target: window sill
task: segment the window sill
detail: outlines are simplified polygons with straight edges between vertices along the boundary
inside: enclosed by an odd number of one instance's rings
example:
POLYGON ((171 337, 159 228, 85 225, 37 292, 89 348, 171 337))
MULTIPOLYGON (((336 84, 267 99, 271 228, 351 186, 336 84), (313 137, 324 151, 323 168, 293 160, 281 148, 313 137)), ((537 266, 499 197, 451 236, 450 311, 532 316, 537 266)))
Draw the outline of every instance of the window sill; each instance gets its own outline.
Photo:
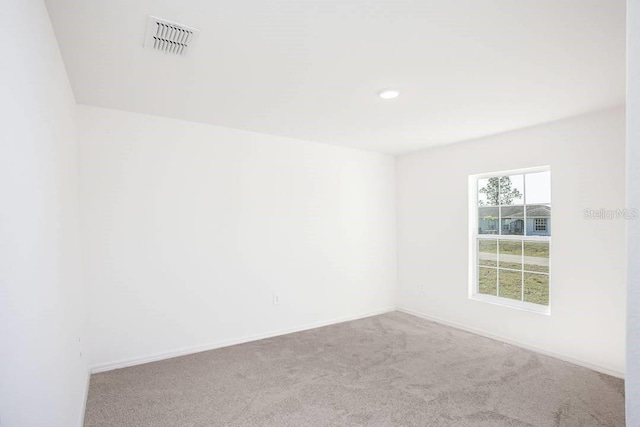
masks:
POLYGON ((505 298, 495 296, 476 293, 469 297, 471 300, 498 305, 504 307, 516 309, 545 315, 550 315, 550 307, 537 304, 520 301, 512 300, 505 298))

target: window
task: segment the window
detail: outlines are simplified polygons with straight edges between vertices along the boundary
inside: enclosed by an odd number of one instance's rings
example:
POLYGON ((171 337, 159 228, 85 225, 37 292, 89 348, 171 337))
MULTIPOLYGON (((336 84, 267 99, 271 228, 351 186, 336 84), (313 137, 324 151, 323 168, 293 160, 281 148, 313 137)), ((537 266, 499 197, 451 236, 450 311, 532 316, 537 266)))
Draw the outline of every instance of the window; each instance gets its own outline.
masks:
POLYGON ((470 177, 470 256, 470 298, 546 313, 549 313, 549 302, 551 219, 550 172, 549 167, 480 175, 470 177))
POLYGON ((546 231, 547 227, 547 219, 545 218, 535 218, 535 231, 542 231, 542 232, 546 231))

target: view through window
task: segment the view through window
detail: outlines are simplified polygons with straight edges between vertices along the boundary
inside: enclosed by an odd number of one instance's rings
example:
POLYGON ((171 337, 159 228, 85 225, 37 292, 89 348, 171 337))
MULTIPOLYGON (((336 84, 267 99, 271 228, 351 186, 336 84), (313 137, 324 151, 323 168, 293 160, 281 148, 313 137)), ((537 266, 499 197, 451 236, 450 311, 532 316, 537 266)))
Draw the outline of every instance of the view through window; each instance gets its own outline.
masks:
POLYGON ((549 258, 552 220, 551 215, 550 176, 549 168, 530 171, 519 171, 477 177, 473 188, 477 209, 473 219, 476 225, 473 237, 475 250, 472 255, 475 272, 472 284, 474 296, 479 296, 505 304, 534 309, 538 308, 547 309, 549 305, 549 258))

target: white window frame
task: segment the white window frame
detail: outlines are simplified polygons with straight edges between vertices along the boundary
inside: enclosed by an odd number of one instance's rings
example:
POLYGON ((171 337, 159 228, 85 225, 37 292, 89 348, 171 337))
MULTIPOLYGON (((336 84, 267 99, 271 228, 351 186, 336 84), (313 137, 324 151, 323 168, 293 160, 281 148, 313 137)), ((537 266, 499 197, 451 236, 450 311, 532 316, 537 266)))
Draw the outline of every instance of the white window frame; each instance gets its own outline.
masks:
MULTIPOLYGON (((539 241, 548 242, 551 254, 551 236, 497 235, 490 234, 482 235, 478 233, 478 180, 502 176, 521 175, 542 172, 551 172, 550 165, 529 168, 485 173, 469 176, 469 278, 468 297, 472 300, 518 309, 547 315, 551 315, 551 256, 549 260, 549 302, 547 306, 496 296, 478 293, 478 243, 480 238, 491 240, 539 241)), ((524 223, 526 235, 526 209, 525 207, 524 223)), ((523 206, 526 206, 526 200, 523 200, 523 206)), ((500 219, 498 229, 502 227, 500 219)), ((525 192, 524 197, 526 197, 526 185, 525 192)))

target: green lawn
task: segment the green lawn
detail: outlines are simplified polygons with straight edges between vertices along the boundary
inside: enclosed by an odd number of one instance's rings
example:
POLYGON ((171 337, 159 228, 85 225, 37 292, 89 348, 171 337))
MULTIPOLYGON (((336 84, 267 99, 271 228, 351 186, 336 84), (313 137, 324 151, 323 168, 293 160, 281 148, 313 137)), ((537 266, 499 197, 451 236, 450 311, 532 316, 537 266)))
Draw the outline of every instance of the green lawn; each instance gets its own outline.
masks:
MULTIPOLYGON (((524 256, 531 256, 547 258, 549 257, 549 244, 546 242, 538 242, 524 241, 524 256)), ((500 250, 500 254, 515 255, 522 255, 522 246, 519 241, 503 240, 499 240, 500 250)), ((480 239, 479 244, 479 248, 480 252, 497 253, 497 240, 480 239)))
MULTIPOLYGON (((548 275, 530 273, 524 272, 524 301, 537 304, 548 305, 549 301, 549 288, 548 275)), ((518 300, 522 300, 522 272, 505 270, 500 269, 500 276, 499 280, 500 288, 500 294, 497 296, 518 300)), ((494 268, 487 268, 479 267, 479 293, 490 295, 497 295, 498 283, 498 269, 494 268)))
POLYGON ((499 240, 499 253, 507 255, 522 255, 522 245, 520 241, 504 240, 499 240))
MULTIPOLYGON (((500 240, 498 244, 498 251, 500 255, 514 256, 521 257, 522 255, 522 243, 519 241, 504 240, 500 240)), ((502 257, 499 262, 499 267, 509 269, 522 270, 522 263, 521 259, 517 262, 510 261, 506 261, 502 257)), ((506 295, 501 295, 509 298, 512 296, 506 296, 514 294, 505 290, 506 295)), ((520 297, 514 295, 514 299, 520 299, 520 297)))
MULTIPOLYGON (((537 272, 548 273, 548 266, 536 264, 534 260, 528 260, 523 267, 522 262, 514 262, 513 256, 523 256, 523 246, 520 241, 480 239, 479 244, 480 253, 495 255, 496 259, 498 254, 510 257, 505 261, 501 260, 498 266, 495 260, 487 259, 479 259, 479 293, 483 294, 492 295, 544 305, 549 305, 549 276, 544 274, 534 274, 537 272), (499 267, 499 281, 498 278, 498 270, 494 267, 499 267), (509 269, 518 271, 503 270, 509 269)), ((524 241, 524 257, 549 258, 549 244, 545 242, 530 242, 524 241)))
POLYGON ((514 261, 513 256, 520 257, 523 255, 522 250, 522 243, 518 241, 506 240, 498 240, 480 239, 479 244, 479 253, 487 255, 493 255, 493 258, 497 258, 497 252, 501 255, 507 255, 507 257, 502 257, 499 266, 495 260, 487 259, 479 259, 479 265, 484 266, 496 267, 534 272, 539 272, 548 273, 549 246, 548 242, 538 242, 524 241, 524 251, 525 263, 524 268, 520 259, 514 261), (530 257, 540 258, 543 259, 537 262, 530 257), (546 259, 546 263, 542 262, 546 259))
POLYGON ((549 276, 540 274, 528 273, 524 272, 524 301, 538 304, 547 305, 549 304, 549 276))
POLYGON ((533 256, 538 257, 549 258, 549 242, 536 242, 524 241, 524 256, 533 256))

